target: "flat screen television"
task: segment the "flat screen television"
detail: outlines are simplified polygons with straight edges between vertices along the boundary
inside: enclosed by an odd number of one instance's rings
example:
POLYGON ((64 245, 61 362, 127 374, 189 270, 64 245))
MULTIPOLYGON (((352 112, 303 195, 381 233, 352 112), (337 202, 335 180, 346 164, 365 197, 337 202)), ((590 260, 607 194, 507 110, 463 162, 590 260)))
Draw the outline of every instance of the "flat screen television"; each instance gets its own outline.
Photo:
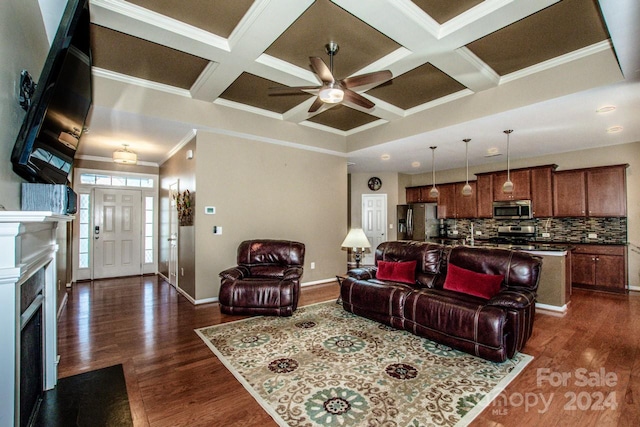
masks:
POLYGON ((90 48, 90 20, 88 0, 69 0, 43 68, 29 108, 16 140, 11 157, 14 172, 30 182, 61 184, 68 184, 73 162, 92 101, 91 53, 90 48))

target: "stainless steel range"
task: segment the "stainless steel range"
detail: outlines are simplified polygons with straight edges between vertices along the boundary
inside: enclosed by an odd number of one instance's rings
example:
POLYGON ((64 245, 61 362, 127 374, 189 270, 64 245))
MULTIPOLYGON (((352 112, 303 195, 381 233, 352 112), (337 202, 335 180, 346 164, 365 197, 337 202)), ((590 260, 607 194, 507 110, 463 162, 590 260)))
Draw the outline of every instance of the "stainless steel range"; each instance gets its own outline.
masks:
POLYGON ((536 226, 498 226, 498 233, 497 237, 488 238, 489 243, 497 244, 495 245, 512 249, 527 250, 534 250, 536 246, 531 243, 535 241, 536 235, 536 226))

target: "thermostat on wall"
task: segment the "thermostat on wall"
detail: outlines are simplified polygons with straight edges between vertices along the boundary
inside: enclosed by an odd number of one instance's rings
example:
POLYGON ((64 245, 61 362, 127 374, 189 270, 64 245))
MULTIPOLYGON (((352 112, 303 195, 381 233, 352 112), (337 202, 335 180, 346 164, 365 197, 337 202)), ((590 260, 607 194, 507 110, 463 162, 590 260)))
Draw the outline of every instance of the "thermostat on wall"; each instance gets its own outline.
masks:
POLYGON ((210 215, 215 214, 215 207, 213 206, 206 206, 205 209, 205 214, 206 214, 210 215))

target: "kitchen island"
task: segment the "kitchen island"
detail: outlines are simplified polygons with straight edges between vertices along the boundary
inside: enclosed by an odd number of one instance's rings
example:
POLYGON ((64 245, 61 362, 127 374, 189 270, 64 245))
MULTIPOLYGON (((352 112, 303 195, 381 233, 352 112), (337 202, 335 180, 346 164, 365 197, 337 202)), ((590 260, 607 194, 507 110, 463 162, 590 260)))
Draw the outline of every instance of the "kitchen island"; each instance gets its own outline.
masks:
POLYGON ((561 313, 566 313, 571 295, 571 258, 569 248, 555 247, 549 246, 544 248, 539 247, 531 250, 524 250, 522 251, 542 258, 542 267, 537 294, 536 308, 561 313))

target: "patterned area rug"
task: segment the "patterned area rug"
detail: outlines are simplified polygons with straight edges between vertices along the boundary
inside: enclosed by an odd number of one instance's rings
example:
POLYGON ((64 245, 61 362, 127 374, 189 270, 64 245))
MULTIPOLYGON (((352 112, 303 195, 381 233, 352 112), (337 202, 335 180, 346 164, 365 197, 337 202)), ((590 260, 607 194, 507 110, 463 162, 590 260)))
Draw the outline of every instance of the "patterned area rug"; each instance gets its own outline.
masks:
POLYGON ((280 426, 389 426, 466 425, 482 411, 533 358, 520 353, 511 362, 492 363, 416 336, 349 313, 333 301, 299 308, 292 317, 257 317, 195 330, 201 338, 280 426))

